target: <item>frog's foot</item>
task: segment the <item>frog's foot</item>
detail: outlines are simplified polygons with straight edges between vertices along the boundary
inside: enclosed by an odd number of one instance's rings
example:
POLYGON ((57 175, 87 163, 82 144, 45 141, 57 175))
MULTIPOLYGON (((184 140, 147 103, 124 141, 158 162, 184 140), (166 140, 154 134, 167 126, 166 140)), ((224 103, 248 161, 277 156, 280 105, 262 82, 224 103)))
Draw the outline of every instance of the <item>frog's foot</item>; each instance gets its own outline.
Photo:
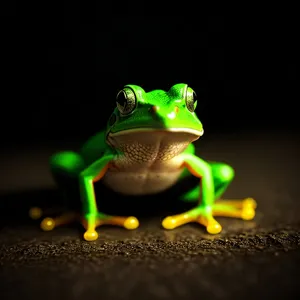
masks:
POLYGON ((92 241, 97 240, 98 236, 98 233, 96 232, 96 228, 103 225, 114 225, 123 227, 129 230, 132 230, 138 228, 139 224, 139 222, 137 218, 132 216, 127 217, 119 216, 112 216, 100 213, 99 213, 95 219, 94 220, 90 219, 88 223, 85 218, 82 219, 82 223, 85 229, 84 238, 87 241, 92 241))
POLYGON ((64 225, 66 225, 78 220, 79 218, 79 214, 74 212, 68 212, 57 217, 53 218, 48 217, 44 218, 40 224, 41 229, 45 231, 50 231, 57 227, 64 225))
MULTIPOLYGON (((54 218, 47 217, 42 220, 40 226, 42 230, 46 231, 50 231, 57 227, 79 221, 87 231, 84 234, 84 239, 88 241, 93 241, 98 238, 98 234, 96 231, 96 227, 103 225, 114 225, 123 227, 129 230, 132 230, 138 228, 139 222, 137 218, 132 216, 127 217, 119 216, 112 216, 100 213, 93 218, 89 218, 89 222, 83 217, 79 213, 73 212, 69 212, 54 218)), ((32 219, 39 219, 42 217, 43 213, 41 209, 36 207, 30 208, 29 214, 32 219)))
POLYGON ((206 227, 207 232, 211 234, 216 234, 220 233, 222 229, 221 225, 217 222, 213 216, 212 211, 212 209, 208 207, 197 207, 193 209, 188 211, 181 214, 170 216, 167 217, 163 220, 162 225, 165 229, 174 229, 180 226, 188 223, 195 222, 200 224, 206 227))
POLYGON ((213 216, 227 217, 240 218, 244 220, 252 220, 255 216, 255 210, 257 206, 256 202, 254 199, 250 198, 245 198, 247 199, 239 200, 220 200, 215 202, 213 206, 213 216))
MULTIPOLYGON (((54 229, 56 227, 69 224, 75 221, 80 219, 80 217, 78 213, 73 212, 69 212, 67 213, 61 214, 60 216, 52 218, 53 217, 46 217, 41 221, 40 226, 42 230, 46 231, 50 231, 54 229)), ((29 211, 29 215, 32 219, 37 220, 41 218, 44 214, 44 213, 41 208, 37 207, 32 207, 29 211)), ((47 213, 51 213, 51 210, 48 210, 47 213)))
POLYGON ((165 229, 174 229, 180 226, 188 223, 195 222, 200 224, 206 227, 207 232, 211 234, 217 234, 221 232, 222 228, 220 224, 216 221, 214 217, 217 216, 240 218, 244 220, 250 220, 254 218, 255 214, 256 202, 252 198, 248 198, 243 200, 224 200, 217 202, 211 207, 204 207, 200 206, 188 211, 181 214, 176 215, 167 217, 163 220, 162 225, 165 229))

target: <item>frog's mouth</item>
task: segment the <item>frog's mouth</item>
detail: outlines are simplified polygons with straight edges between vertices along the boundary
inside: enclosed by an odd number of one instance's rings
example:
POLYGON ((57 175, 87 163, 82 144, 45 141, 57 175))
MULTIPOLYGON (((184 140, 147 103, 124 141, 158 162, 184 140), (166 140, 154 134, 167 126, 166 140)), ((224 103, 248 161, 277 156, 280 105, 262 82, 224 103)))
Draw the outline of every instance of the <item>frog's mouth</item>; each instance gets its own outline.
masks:
POLYGON ((111 132, 111 131, 107 134, 111 137, 114 137, 133 134, 138 133, 153 133, 153 134, 165 132, 163 133, 188 133, 192 135, 195 135, 196 139, 200 138, 204 133, 204 129, 199 130, 188 128, 169 128, 164 129, 160 128, 161 129, 155 128, 131 128, 133 129, 121 130, 123 131, 111 132))
POLYGON ((204 131, 186 128, 170 128, 166 129, 148 128, 139 128, 137 129, 130 129, 113 133, 109 132, 107 136, 107 142, 112 146, 126 152, 133 152, 137 151, 140 152, 149 151, 152 153, 158 152, 157 153, 166 151, 162 149, 170 149, 170 153, 175 156, 183 151, 190 143, 195 141, 203 135, 204 131))

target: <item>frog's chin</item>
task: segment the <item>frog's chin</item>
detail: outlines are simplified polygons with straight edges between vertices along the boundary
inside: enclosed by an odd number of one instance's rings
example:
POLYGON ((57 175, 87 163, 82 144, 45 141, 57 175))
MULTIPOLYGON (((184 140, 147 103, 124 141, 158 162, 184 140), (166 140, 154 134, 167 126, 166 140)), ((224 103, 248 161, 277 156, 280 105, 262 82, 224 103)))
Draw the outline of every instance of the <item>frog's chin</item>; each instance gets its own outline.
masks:
POLYGON ((198 139, 203 135, 203 130, 198 130, 186 128, 175 128, 161 129, 143 128, 138 129, 131 129, 108 134, 107 139, 108 143, 114 147, 119 148, 123 148, 126 144, 126 150, 128 146, 132 151, 136 148, 138 148, 142 145, 146 148, 153 148, 170 147, 176 152, 174 149, 178 149, 179 152, 186 147, 189 143, 193 142, 198 139))

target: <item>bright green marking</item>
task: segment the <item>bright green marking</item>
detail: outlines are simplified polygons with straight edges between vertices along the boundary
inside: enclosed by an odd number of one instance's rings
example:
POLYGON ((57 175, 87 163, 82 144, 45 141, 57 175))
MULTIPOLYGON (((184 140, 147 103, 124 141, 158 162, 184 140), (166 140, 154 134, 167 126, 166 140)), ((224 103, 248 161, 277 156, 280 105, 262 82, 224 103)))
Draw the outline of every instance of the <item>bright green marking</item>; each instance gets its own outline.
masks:
POLYGON ((98 213, 98 211, 95 197, 93 180, 107 165, 114 157, 113 155, 108 155, 101 158, 92 164, 90 166, 80 173, 79 179, 80 185, 81 196, 83 203, 86 216, 87 220, 90 218, 94 218, 98 213))

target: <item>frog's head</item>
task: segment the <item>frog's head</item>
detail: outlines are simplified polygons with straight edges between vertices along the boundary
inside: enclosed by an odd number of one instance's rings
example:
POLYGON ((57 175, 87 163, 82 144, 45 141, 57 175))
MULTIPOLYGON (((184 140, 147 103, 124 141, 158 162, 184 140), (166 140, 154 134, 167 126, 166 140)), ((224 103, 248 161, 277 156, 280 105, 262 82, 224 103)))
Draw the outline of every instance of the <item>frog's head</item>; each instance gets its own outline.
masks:
POLYGON ((173 142, 179 142, 184 140, 187 143, 197 140, 203 133, 203 127, 195 112, 197 101, 196 93, 186 84, 177 84, 171 87, 169 91, 156 90, 146 93, 141 87, 134 85, 127 85, 117 94, 116 101, 117 106, 115 109, 108 122, 107 135, 107 139, 110 144, 119 144, 120 140, 124 143, 125 140, 131 141, 133 140, 137 141, 142 138, 150 140, 161 139, 161 135, 168 136, 172 136, 173 142))

